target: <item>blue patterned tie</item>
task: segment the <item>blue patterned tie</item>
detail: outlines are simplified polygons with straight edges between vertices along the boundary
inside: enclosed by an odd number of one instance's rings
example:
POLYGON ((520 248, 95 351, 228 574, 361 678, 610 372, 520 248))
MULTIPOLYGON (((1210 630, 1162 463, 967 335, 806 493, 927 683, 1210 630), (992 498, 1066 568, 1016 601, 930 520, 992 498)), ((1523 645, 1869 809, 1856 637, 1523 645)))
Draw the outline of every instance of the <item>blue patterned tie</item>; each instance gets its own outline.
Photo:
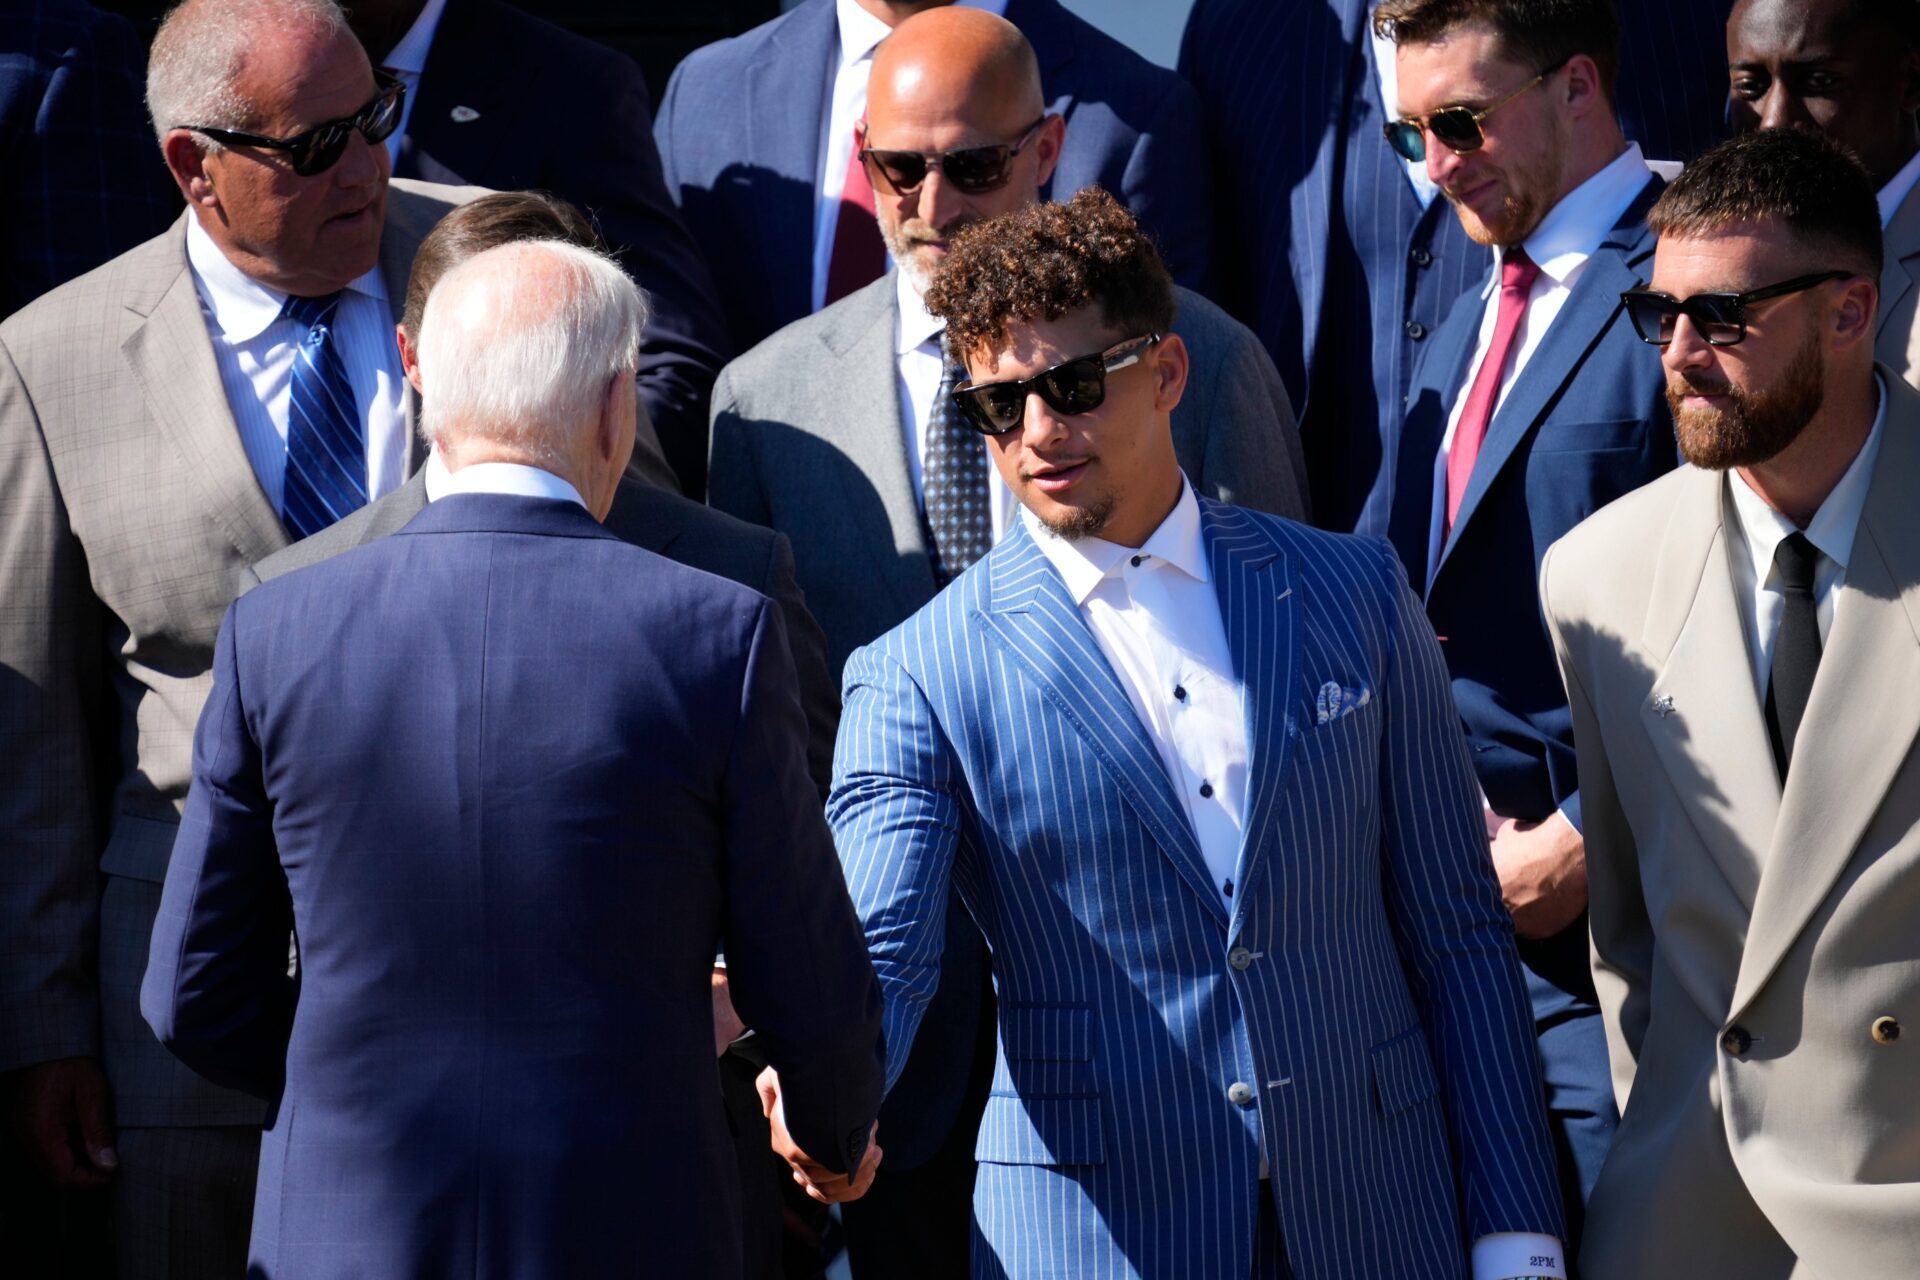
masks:
POLYGON ((368 479, 362 430, 346 368, 334 336, 333 320, 343 294, 337 292, 313 298, 289 297, 282 314, 307 329, 296 350, 291 387, 282 514, 289 535, 297 541, 321 530, 369 502, 368 479))
POLYGON ((960 363, 949 356, 944 363, 943 376, 932 406, 927 429, 923 470, 923 500, 932 543, 935 578, 942 587, 991 550, 993 540, 987 457, 982 436, 971 428, 952 400, 952 388, 965 377, 960 363))

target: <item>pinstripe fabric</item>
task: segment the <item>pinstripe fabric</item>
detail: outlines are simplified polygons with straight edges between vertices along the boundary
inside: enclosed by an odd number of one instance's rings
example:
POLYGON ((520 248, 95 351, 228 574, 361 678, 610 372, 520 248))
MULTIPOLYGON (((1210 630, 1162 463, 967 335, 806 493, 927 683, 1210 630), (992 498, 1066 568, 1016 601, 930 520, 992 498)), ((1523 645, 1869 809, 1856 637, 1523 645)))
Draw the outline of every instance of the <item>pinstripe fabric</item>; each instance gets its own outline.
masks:
POLYGON ((1252 761, 1240 884, 1228 915, 1156 753, 1069 595, 1023 526, 914 618, 849 659, 830 819, 885 994, 890 1074, 897 1075, 937 975, 947 887, 955 885, 991 946, 1000 1011, 998 1064, 978 1143, 976 1277, 1240 1277, 1250 1272, 1263 1148, 1291 1267, 1301 1279, 1464 1277, 1467 1239, 1496 1230, 1559 1232, 1560 1210, 1526 1003, 1438 650, 1388 548, 1203 500, 1203 523, 1230 648, 1247 692, 1252 761), (1375 696, 1344 717, 1317 724, 1314 696, 1328 680, 1375 696), (1245 1108, 1227 1097, 1236 1081, 1255 1086, 1245 1108))
POLYGON ((318 298, 288 297, 283 315, 307 330, 296 347, 290 389, 282 518, 295 539, 311 536, 367 503, 369 482, 353 392, 339 345, 333 341, 333 320, 344 293, 337 292, 318 298))

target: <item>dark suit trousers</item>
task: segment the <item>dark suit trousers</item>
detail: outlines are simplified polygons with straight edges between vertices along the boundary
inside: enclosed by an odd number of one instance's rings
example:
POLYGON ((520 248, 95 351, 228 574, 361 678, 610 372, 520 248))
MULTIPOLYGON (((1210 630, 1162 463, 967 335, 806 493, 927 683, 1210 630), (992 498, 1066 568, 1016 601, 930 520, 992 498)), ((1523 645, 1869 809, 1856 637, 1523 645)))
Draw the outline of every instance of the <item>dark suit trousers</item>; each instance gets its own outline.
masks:
POLYGON ((112 1189, 111 1219, 117 1280, 242 1280, 246 1273, 261 1134, 257 1127, 121 1128, 115 1138, 120 1164, 112 1189))

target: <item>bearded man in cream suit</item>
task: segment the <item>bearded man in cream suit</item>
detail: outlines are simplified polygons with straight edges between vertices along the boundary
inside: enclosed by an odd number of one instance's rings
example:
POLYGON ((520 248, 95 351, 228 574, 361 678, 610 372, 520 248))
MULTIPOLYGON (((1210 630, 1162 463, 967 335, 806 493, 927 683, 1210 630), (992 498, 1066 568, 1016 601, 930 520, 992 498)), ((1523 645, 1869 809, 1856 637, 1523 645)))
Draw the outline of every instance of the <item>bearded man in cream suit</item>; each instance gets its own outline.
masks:
POLYGON ((1920 1249, 1920 953, 1920 696, 1920 396, 1873 356, 1882 237, 1870 178, 1844 149, 1812 132, 1788 129, 1739 137, 1698 160, 1663 195, 1648 219, 1659 238, 1650 288, 1625 295, 1637 330, 1660 348, 1685 467, 1603 509, 1549 551, 1541 591, 1573 709, 1586 827, 1593 953, 1622 1121, 1590 1202, 1580 1272, 1589 1280, 1729 1274, 1752 1280, 1911 1275, 1920 1249))

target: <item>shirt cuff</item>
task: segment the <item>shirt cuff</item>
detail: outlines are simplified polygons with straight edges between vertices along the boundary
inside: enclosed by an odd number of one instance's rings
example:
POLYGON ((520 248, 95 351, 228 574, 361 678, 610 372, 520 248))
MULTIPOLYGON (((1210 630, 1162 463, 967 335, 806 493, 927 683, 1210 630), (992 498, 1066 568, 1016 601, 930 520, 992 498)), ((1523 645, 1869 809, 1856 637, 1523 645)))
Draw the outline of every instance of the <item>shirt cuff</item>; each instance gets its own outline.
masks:
POLYGON ((1550 1235, 1515 1232, 1500 1232, 1482 1236, 1474 1242, 1471 1258, 1472 1280, 1513 1280, 1517 1277, 1551 1277, 1555 1280, 1567 1280, 1566 1262, 1562 1242, 1550 1235))
POLYGON ((1582 817, 1579 791, 1577 790, 1565 799, 1559 807, 1559 811, 1576 833, 1583 836, 1582 817))

